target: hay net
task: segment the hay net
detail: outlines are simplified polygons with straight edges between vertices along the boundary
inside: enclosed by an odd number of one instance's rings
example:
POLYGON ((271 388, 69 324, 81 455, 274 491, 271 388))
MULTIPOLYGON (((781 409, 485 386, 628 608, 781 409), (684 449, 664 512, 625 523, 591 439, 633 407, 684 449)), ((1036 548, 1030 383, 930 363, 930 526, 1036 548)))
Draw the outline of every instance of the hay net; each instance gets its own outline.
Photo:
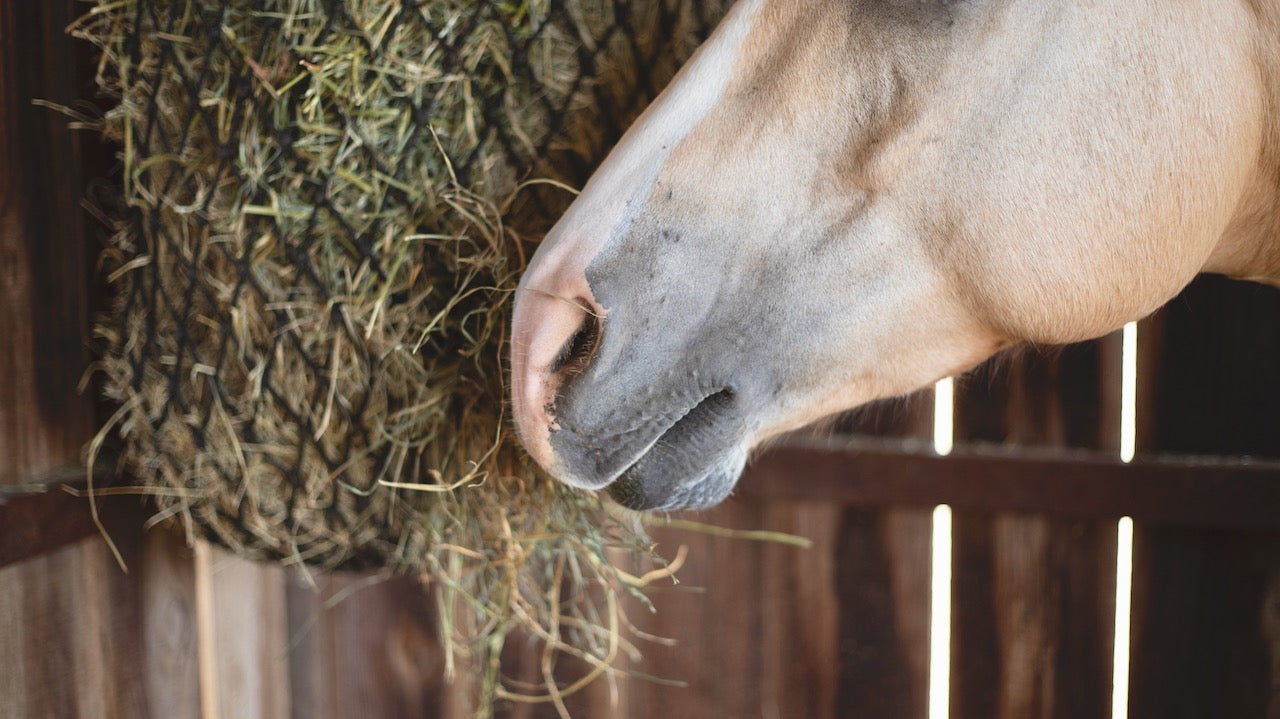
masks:
POLYGON ((118 436, 120 467, 158 501, 158 514, 249 557, 336 568, 386 567, 423 573, 468 599, 479 636, 501 636, 514 624, 553 626, 572 614, 593 657, 612 651, 591 627, 609 623, 593 604, 557 609, 551 586, 616 580, 605 549, 613 545, 643 546, 643 538, 588 495, 576 494, 538 475, 510 438, 504 411, 503 352, 510 296, 528 253, 608 147, 710 30, 728 0, 99 0, 72 31, 100 47, 99 87, 113 103, 101 126, 123 148, 120 198, 112 214, 116 232, 102 260, 116 299, 95 327, 106 393, 119 407, 101 436, 118 436))
POLYGON ((432 0, 421 2, 382 0, 129 0, 101 3, 77 29, 103 48, 99 85, 120 102, 106 117, 106 130, 124 146, 123 198, 118 233, 104 260, 117 298, 111 315, 98 324, 108 395, 124 408, 116 417, 130 474, 156 486, 162 512, 246 555, 337 567, 420 566, 433 545, 500 502, 517 514, 523 501, 545 508, 563 497, 544 485, 506 439, 501 355, 510 294, 531 245, 572 197, 554 181, 575 187, 709 29, 722 5, 712 0, 432 0))

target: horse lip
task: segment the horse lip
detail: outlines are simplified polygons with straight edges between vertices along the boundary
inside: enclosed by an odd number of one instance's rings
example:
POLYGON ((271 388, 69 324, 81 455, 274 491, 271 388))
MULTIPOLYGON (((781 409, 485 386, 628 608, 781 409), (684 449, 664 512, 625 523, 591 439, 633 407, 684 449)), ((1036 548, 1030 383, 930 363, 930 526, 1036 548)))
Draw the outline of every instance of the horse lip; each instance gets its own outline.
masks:
POLYGON ((631 510, 646 511, 694 510, 708 508, 722 501, 732 490, 743 469, 746 453, 742 452, 740 457, 732 453, 715 460, 692 480, 677 483, 664 487, 657 493, 647 490, 644 478, 633 472, 626 473, 618 480, 609 486, 608 491, 615 502, 631 510))
POLYGON ((606 488, 616 502, 631 509, 671 509, 700 507, 718 501, 721 497, 715 497, 712 502, 690 502, 681 495, 687 495, 690 487, 701 483, 725 469, 719 459, 690 473, 687 467, 673 466, 688 458, 690 452, 707 451, 696 446, 698 433, 706 433, 722 423, 735 401, 736 393, 732 387, 725 387, 706 396, 655 439, 646 450, 606 488), (661 483, 656 494, 652 485, 655 474, 661 483), (672 476, 668 473, 685 468, 684 476, 672 476))

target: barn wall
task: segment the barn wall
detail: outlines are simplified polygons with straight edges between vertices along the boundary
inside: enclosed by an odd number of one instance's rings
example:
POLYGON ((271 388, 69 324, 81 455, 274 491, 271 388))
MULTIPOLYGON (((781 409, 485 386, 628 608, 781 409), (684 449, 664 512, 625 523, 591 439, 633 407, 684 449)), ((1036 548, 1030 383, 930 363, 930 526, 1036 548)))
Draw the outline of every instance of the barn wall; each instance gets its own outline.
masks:
MULTIPOLYGON (((89 248, 78 202, 81 190, 80 144, 61 117, 30 103, 36 97, 69 100, 79 96, 80 80, 69 43, 59 38, 61 28, 71 19, 72 1, 42 3, 4 2, 0 8, 0 255, 0 503, 41 484, 63 467, 78 464, 79 449, 94 427, 93 405, 74 391, 87 362, 89 248)), ((85 542, 0 569, 0 715, 7 717, 48 716, 132 716, 140 706, 139 645, 134 635, 139 597, 135 580, 121 574, 101 543, 85 542)))
MULTIPOLYGON (((1135 532, 1132 717, 1280 716, 1280 534, 1138 523, 1135 532)), ((1149 341, 1146 373, 1142 374, 1148 409, 1142 435, 1144 450, 1189 453, 1243 455, 1262 460, 1280 458, 1280 293, 1271 288, 1204 276, 1142 327, 1149 341)), ((1280 509, 1280 503, 1267 503, 1269 511, 1280 509)))
MULTIPOLYGON (((576 717, 925 717, 928 684, 930 509, 937 501, 955 504, 951 709, 955 717, 1088 717, 1109 715, 1116 517, 1137 516, 1132 717, 1280 716, 1275 666, 1280 666, 1280 528, 1277 465, 1115 463, 1118 343, 1111 338, 1061 352, 1028 353, 960 383, 958 439, 1045 448, 1052 453, 991 456, 962 449, 949 461, 905 445, 851 452, 779 451, 760 460, 730 503, 694 518, 719 526, 795 533, 813 540, 809 549, 669 528, 655 532, 663 552, 689 551, 679 584, 654 588, 655 615, 637 603, 628 612, 638 629, 676 643, 638 641, 645 659, 622 665, 635 676, 597 684, 567 701, 576 717), (1066 449, 1093 451, 1083 461, 1066 449)), ((129 572, 123 572, 94 525, 85 499, 49 487, 80 481, 79 454, 103 413, 75 389, 90 359, 86 342, 99 230, 78 208, 84 178, 109 172, 110 152, 68 131, 63 118, 30 102, 37 97, 68 102, 90 90, 87 53, 60 33, 84 6, 71 0, 0 0, 0 536, 0 717, 467 717, 469 676, 447 682, 432 603, 414 578, 319 573, 251 563, 168 530, 143 530, 144 512, 132 497, 103 498, 101 514, 129 572)), ((1143 326, 1140 449, 1280 458, 1280 293, 1209 278, 1143 326)), ((899 439, 925 439, 932 407, 924 395, 865 412, 841 429, 899 439)), ((509 672, 536 677, 536 652, 513 645, 509 672)), ((509 718, 556 716, 546 704, 503 708, 509 718)))

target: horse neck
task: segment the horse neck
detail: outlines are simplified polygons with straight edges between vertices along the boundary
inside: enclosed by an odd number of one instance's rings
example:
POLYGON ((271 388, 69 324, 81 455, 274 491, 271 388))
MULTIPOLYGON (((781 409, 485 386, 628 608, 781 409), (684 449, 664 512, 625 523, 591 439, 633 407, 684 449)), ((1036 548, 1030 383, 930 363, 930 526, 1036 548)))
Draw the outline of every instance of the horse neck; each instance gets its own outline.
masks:
POLYGON ((1254 17, 1254 55, 1263 108, 1261 142, 1255 180, 1241 200, 1239 207, 1220 244, 1205 269, 1234 277, 1280 286, 1280 3, 1276 0, 1244 0, 1254 17))

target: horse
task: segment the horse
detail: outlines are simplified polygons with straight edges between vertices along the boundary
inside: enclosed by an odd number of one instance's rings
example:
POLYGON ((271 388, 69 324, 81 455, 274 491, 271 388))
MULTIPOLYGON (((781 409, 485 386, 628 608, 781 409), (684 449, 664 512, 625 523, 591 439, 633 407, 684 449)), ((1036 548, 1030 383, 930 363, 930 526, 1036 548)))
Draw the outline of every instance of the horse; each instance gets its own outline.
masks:
POLYGON ((577 488, 607 491, 625 507, 661 510, 711 507, 731 493, 753 448, 772 438, 875 399, 899 395, 965 371, 1009 346, 1069 343, 1101 336, 1157 309, 1203 271, 1280 285, 1280 3, 1273 0, 1101 1, 1085 0, 740 0, 689 62, 624 135, 534 253, 517 289, 511 329, 511 402, 517 433, 531 457, 557 479, 577 488))

